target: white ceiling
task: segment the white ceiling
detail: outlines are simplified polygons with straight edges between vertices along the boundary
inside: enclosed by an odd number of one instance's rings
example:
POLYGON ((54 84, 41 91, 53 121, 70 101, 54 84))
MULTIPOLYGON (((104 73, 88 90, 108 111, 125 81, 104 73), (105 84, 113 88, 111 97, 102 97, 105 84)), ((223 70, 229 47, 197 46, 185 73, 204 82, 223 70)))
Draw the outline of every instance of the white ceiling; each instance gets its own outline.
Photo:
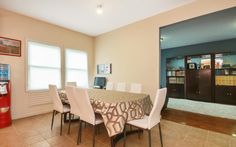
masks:
POLYGON ((96 36, 101 34, 129 24, 146 18, 157 14, 194 1, 195 0, 0 0, 0 8, 6 9, 11 11, 35 18, 41 20, 64 27, 73 30, 87 34, 92 36, 96 36), (99 3, 103 4, 103 15, 96 15, 96 8, 99 3))
POLYGON ((165 49, 178 47, 196 44, 223 40, 229 39, 236 38, 236 7, 233 8, 217 12, 203 16, 195 18, 175 24, 165 27, 161 29, 161 36, 163 39, 163 41, 161 41, 161 49, 165 49))

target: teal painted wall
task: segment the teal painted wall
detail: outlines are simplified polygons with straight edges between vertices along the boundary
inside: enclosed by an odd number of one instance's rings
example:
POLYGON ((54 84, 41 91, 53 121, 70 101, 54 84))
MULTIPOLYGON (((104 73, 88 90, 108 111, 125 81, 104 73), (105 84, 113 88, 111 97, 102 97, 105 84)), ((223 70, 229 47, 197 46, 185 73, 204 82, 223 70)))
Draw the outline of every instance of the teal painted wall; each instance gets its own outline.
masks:
POLYGON ((236 38, 227 40, 212 42, 199 44, 187 46, 161 50, 161 78, 160 85, 163 87, 167 86, 166 85, 166 59, 169 58, 181 56, 194 55, 212 53, 231 52, 235 52, 236 54, 236 38))

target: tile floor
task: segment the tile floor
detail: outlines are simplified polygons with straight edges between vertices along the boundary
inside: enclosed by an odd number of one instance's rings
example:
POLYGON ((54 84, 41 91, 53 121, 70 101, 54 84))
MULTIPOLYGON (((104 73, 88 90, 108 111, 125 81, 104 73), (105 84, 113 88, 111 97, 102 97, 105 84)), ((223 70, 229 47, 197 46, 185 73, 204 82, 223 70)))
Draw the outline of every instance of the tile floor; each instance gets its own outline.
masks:
MULTIPOLYGON (((52 132, 50 128, 51 118, 51 114, 45 114, 36 116, 17 120, 14 121, 12 126, 0 130, 0 147, 62 147, 75 147, 76 143, 78 127, 78 122, 72 122, 71 133, 67 136, 68 123, 64 124, 63 129, 63 135, 61 136, 59 135, 60 125, 60 115, 56 115, 55 119, 53 131, 52 132)), ((236 137, 231 136, 214 132, 193 127, 165 120, 162 120, 161 124, 163 133, 164 147, 236 147, 236 137)), ((139 140, 137 135, 127 136, 127 147, 144 147, 148 146, 147 132, 144 133, 139 140)), ((108 136, 104 127, 101 127, 100 132, 96 137, 96 147, 109 147, 110 143, 110 140, 108 136)), ((92 128, 88 126, 83 129, 82 143, 77 146, 84 147, 88 147, 92 145, 92 128)), ((159 134, 156 126, 152 131, 152 141, 153 147, 160 147, 159 134)), ((123 141, 121 140, 115 147, 123 147, 123 141)))

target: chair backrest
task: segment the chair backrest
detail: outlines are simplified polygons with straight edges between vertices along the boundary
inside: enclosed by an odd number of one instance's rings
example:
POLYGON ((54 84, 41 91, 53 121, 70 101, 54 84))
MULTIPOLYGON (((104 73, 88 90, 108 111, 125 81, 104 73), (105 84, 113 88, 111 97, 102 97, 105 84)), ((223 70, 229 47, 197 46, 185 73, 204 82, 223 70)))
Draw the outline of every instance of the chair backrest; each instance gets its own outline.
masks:
POLYGON ((124 91, 122 92, 126 91, 126 83, 117 83, 116 88, 117 91, 124 91))
POLYGON ((130 92, 133 93, 141 93, 142 91, 142 85, 137 83, 132 83, 130 87, 130 92))
POLYGON ((113 90, 113 83, 111 82, 107 82, 106 85, 106 90, 113 90))
POLYGON ((53 101, 53 109, 61 113, 63 112, 63 105, 58 93, 58 91, 56 85, 49 85, 49 94, 53 101))
POLYGON ((82 120, 93 125, 95 125, 95 114, 91 104, 90 101, 88 94, 87 89, 79 88, 75 88, 75 98, 78 100, 77 105, 80 118, 82 120))
POLYGON ((154 99, 153 107, 149 116, 148 121, 148 129, 150 129, 159 123, 161 118, 161 111, 164 105, 166 97, 167 92, 167 88, 161 88, 163 89, 158 89, 155 100, 154 99))
POLYGON ((80 115, 78 104, 79 102, 78 103, 78 98, 76 98, 75 93, 75 88, 77 87, 73 86, 66 86, 65 89, 66 93, 70 106, 70 113, 74 114, 78 116, 80 115))
POLYGON ((72 86, 77 87, 77 83, 75 82, 68 82, 67 81, 66 86, 72 86))

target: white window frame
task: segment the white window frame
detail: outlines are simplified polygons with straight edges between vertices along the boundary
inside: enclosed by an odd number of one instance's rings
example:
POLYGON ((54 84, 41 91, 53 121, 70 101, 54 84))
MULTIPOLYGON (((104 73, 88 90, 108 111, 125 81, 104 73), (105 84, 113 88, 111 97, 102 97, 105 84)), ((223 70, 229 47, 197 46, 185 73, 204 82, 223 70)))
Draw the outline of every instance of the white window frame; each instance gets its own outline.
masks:
MULTIPOLYGON (((64 53, 65 58, 64 62, 65 66, 65 79, 64 80, 66 84, 67 80, 67 70, 73 70, 82 71, 86 71, 87 73, 87 83, 88 81, 87 86, 88 86, 87 89, 89 86, 89 77, 88 62, 88 56, 87 52, 82 50, 69 48, 65 48, 65 53, 64 51, 65 55, 64 53), (66 67, 67 65, 66 61, 67 63, 66 51, 68 50, 75 51, 76 52, 80 52, 86 54, 87 60, 87 67, 86 68, 88 69, 84 70, 86 69, 72 68, 68 68, 66 67)), ((77 85, 78 87, 78 82, 77 85)))
MULTIPOLYGON (((26 92, 44 92, 49 90, 48 88, 46 89, 29 89, 29 67, 46 68, 48 67, 44 66, 30 66, 29 63, 29 43, 31 42, 45 45, 58 47, 60 50, 60 80, 61 78, 60 83, 60 87, 57 88, 60 89, 63 87, 62 82, 63 84, 63 80, 62 65, 63 61, 64 63, 62 56, 62 48, 58 45, 52 44, 45 42, 38 41, 32 40, 26 40, 26 52, 25 56, 27 57, 25 57, 26 61, 25 59, 26 66, 25 70, 26 74, 25 73, 26 77, 26 92)), ((57 68, 49 67, 47 68, 54 69, 59 69, 57 68)))

